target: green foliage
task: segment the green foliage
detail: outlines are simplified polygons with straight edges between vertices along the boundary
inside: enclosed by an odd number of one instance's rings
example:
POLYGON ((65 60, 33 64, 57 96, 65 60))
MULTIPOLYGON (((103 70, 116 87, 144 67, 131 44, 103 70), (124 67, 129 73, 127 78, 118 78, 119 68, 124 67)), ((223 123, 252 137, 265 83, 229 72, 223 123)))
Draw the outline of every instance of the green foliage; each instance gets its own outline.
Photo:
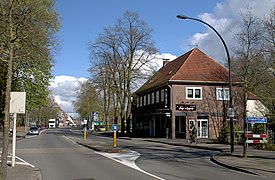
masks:
POLYGON ((275 151, 275 144, 271 143, 264 143, 262 144, 258 144, 253 146, 254 149, 265 150, 271 151, 275 151))
POLYGON ((229 125, 226 125, 222 128, 221 128, 219 137, 218 138, 219 143, 226 144, 228 144, 230 141, 230 129, 229 125))
MULTIPOLYGON (((47 100, 49 93, 48 87, 50 78, 51 78, 52 56, 58 44, 55 37, 55 33, 60 29, 59 16, 55 10, 54 5, 54 0, 26 0, 22 1, 18 0, 14 0, 13 7, 12 21, 13 25, 13 31, 15 38, 13 41, 14 49, 12 84, 11 91, 23 91, 27 92, 27 109, 32 109, 44 106, 47 104, 47 100)), ((1 1, 0 18, 0 63, 1 67, 0 74, 0 88, 1 92, 0 107, 0 118, 3 116, 4 102, 6 87, 7 63, 9 60, 9 43, 11 42, 9 38, 9 11, 10 1, 4 0, 1 1)))
POLYGON ((102 114, 102 109, 100 105, 100 100, 99 95, 95 87, 91 81, 85 81, 87 82, 80 83, 76 93, 77 95, 76 100, 74 103, 74 107, 77 113, 83 118, 88 118, 88 120, 91 120, 91 112, 99 111, 99 114, 102 114))
MULTIPOLYGON (((219 137, 218 138, 218 142, 224 144, 229 144, 230 142, 230 126, 229 121, 225 126, 220 129, 219 137)), ((243 136, 241 135, 243 134, 242 131, 242 126, 235 124, 234 127, 234 132, 236 137, 235 138, 235 142, 240 143, 238 142, 242 141, 243 136), (242 133, 237 133, 237 132, 241 132, 242 133)))

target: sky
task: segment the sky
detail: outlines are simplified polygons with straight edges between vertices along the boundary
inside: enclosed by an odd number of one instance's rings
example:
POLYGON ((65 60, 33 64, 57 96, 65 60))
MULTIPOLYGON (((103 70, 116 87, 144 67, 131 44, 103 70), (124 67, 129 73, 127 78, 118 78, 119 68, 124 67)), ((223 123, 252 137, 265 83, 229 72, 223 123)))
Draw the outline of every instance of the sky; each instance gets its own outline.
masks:
MULTIPOLYGON (((241 12, 244 12, 247 7, 250 6, 254 15, 262 18, 268 15, 271 9, 275 4, 275 0, 176 0, 170 1, 164 0, 56 0, 56 9, 61 17, 61 28, 57 36, 61 44, 59 53, 54 56, 53 78, 49 87, 57 102, 65 112, 70 113, 74 112, 72 103, 75 99, 75 89, 79 82, 86 81, 90 76, 87 70, 91 65, 89 61, 89 57, 88 42, 94 42, 103 29, 107 27, 113 27, 118 19, 127 11, 135 12, 139 15, 140 19, 146 22, 149 28, 153 28, 152 38, 158 51, 160 57, 167 58, 172 60, 195 47, 197 47, 211 57, 221 63, 226 60, 226 56, 224 48, 218 36, 210 29, 201 23, 190 20, 182 20, 175 17, 179 14, 183 14, 187 16, 200 19, 212 25, 221 35, 225 41, 228 47, 230 53, 235 44, 233 34, 240 27, 242 20, 241 12)), ((157 63, 162 64, 162 62, 157 63)))

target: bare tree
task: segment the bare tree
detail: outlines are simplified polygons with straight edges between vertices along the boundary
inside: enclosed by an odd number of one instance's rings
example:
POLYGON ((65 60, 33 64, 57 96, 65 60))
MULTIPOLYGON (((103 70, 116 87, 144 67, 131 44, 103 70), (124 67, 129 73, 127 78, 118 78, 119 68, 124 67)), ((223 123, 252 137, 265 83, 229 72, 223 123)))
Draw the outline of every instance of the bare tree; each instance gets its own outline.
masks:
MULTIPOLYGON (((101 109, 100 106, 100 101, 98 97, 99 97, 96 89, 91 81, 86 81, 84 82, 79 82, 79 86, 76 93, 76 101, 73 103, 76 110, 82 118, 88 118, 89 122, 91 122, 92 118, 92 112, 98 111, 101 109)), ((100 113, 102 112, 101 110, 100 113)))
MULTIPOLYGON (((109 88, 113 94, 112 100, 115 101, 114 108, 118 107, 119 116, 121 124, 121 132, 123 133, 125 129, 124 125, 124 121, 127 120, 129 124, 131 109, 131 99, 134 80, 145 78, 147 74, 143 70, 149 63, 153 59, 156 52, 151 36, 152 29, 150 29, 144 21, 140 20, 138 14, 131 12, 126 12, 117 22, 114 27, 109 28, 105 28, 103 32, 94 43, 90 43, 91 57, 91 63, 98 65, 95 67, 91 67, 92 71, 96 68, 106 70, 105 73, 108 77, 111 84, 109 88)), ((127 127, 129 133, 129 125, 127 127)))
MULTIPOLYGON (((235 33, 235 38, 239 45, 236 49, 236 54, 233 65, 233 71, 242 79, 243 83, 243 97, 244 102, 243 107, 244 107, 243 118, 244 116, 243 122, 244 121, 243 127, 244 135, 246 132, 246 111, 248 95, 249 92, 254 92, 255 88, 261 84, 266 79, 262 72, 266 72, 269 66, 267 62, 263 53, 264 51, 263 25, 261 20, 253 15, 252 10, 248 8, 242 15, 243 19, 243 24, 242 28, 235 33)), ((243 157, 247 157, 246 152, 246 144, 244 141, 243 157)))

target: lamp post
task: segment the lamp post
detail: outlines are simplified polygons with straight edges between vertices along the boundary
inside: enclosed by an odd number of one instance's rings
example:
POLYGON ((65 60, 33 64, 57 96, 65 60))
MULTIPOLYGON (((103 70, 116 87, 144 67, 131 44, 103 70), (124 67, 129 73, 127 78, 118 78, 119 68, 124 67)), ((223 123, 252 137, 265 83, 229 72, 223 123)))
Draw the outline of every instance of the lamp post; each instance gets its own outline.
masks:
POLYGON ((225 42, 221 35, 220 35, 216 29, 209 24, 204 21, 203 21, 199 19, 190 17, 183 15, 177 15, 176 17, 180 19, 188 19, 200 22, 206 25, 212 29, 218 36, 222 42, 226 52, 228 62, 229 72, 228 76, 229 86, 229 106, 228 113, 230 120, 230 130, 231 148, 231 153, 235 152, 234 151, 234 133, 233 124, 234 112, 232 102, 232 86, 231 69, 231 64, 229 52, 225 42))

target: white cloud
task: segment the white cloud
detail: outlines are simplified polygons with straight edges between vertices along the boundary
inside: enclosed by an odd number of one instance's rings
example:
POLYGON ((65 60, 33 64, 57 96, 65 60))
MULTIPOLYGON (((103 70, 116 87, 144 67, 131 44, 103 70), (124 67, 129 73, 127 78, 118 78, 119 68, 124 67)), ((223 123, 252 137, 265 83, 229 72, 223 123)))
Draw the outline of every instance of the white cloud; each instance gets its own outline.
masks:
MULTIPOLYGON (((275 0, 263 0, 259 1, 257 0, 253 1, 249 0, 226 0, 217 4, 214 8, 212 13, 206 12, 198 15, 198 19, 200 19, 208 23, 216 29, 225 41, 231 55, 232 47, 236 46, 233 36, 233 34, 240 26, 242 22, 242 18, 241 13, 246 12, 247 7, 251 7, 253 14, 257 17, 263 18, 269 14, 272 7, 274 7, 275 0)), ((189 49, 187 44, 192 44, 198 46, 200 49, 213 58, 221 62, 225 62, 227 58, 226 56, 224 47, 221 41, 217 35, 211 28, 205 27, 204 33, 195 33, 184 46, 184 49, 189 49)))
POLYGON ((68 113, 72 113, 74 112, 73 101, 74 101, 76 96, 75 92, 76 88, 77 87, 79 82, 82 82, 88 80, 85 78, 77 78, 70 76, 60 75, 62 76, 57 76, 50 80, 51 85, 49 88, 51 92, 54 97, 56 102, 64 111, 68 113))
MULTIPOLYGON (((79 82, 83 82, 87 80, 86 78, 78 78, 70 76, 62 75, 58 76, 56 76, 52 79, 50 81, 50 86, 49 88, 51 92, 54 97, 57 104, 67 113, 76 117, 73 105, 73 101, 75 101, 76 97, 75 91, 79 84, 79 82)), ((157 70, 162 67, 163 63, 163 59, 167 59, 172 60, 176 58, 177 57, 169 53, 165 53, 163 54, 157 54, 155 59, 152 60, 151 65, 157 70)), ((138 88, 141 84, 137 82, 138 86, 138 88)))

